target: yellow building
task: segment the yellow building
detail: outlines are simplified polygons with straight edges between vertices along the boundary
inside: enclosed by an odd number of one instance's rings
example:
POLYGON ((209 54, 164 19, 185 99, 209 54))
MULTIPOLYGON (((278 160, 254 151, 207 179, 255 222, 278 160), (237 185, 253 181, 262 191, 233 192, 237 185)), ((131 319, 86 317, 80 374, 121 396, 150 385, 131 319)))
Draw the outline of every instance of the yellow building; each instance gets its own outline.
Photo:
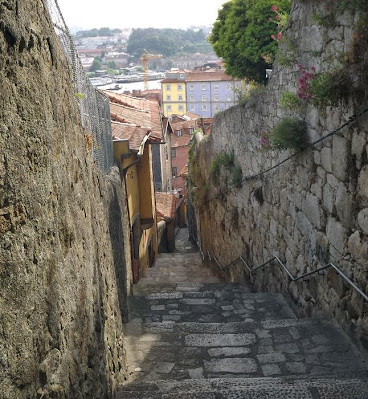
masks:
POLYGON ((133 273, 133 282, 137 283, 141 277, 146 275, 147 268, 153 266, 158 250, 156 207, 152 165, 151 143, 161 143, 161 136, 156 119, 157 115, 150 114, 153 109, 150 101, 132 98, 125 98, 125 96, 108 93, 110 100, 110 107, 112 119, 112 129, 115 161, 121 170, 127 194, 127 205, 129 214, 133 273), (149 125, 145 127, 136 125, 139 120, 141 124, 149 125))
POLYGON ((175 114, 182 115, 186 113, 186 84, 185 82, 187 74, 187 71, 183 70, 173 70, 166 74, 166 78, 161 82, 162 94, 163 112, 165 117, 175 114))

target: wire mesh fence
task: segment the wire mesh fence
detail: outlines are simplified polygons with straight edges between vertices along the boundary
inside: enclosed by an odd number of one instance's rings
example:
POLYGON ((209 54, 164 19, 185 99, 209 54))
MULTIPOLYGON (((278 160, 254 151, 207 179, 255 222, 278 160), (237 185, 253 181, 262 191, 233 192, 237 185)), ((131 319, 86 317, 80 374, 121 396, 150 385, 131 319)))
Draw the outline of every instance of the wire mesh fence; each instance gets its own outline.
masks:
POLYGON ((109 98, 106 95, 92 86, 84 70, 76 50, 73 38, 65 22, 59 7, 57 0, 43 0, 50 14, 54 27, 56 33, 61 43, 68 61, 79 104, 82 125, 88 135, 92 135, 92 151, 93 157, 101 170, 107 174, 113 164, 113 149, 111 128, 109 98))

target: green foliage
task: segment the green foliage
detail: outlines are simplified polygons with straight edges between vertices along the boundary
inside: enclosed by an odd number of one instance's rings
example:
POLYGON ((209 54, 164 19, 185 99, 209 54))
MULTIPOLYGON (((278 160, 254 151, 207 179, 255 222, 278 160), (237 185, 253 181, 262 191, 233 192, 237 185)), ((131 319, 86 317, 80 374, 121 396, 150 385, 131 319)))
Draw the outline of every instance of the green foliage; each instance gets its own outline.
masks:
POLYGON ((243 176, 241 167, 239 166, 241 165, 237 165, 233 168, 232 175, 232 180, 231 178, 232 183, 236 188, 240 188, 242 185, 242 180, 243 176))
POLYGON ((108 68, 111 69, 116 70, 117 68, 115 61, 109 61, 107 64, 108 68))
POLYGON ((324 15, 319 13, 314 13, 313 15, 313 19, 316 23, 318 25, 322 27, 329 27, 333 26, 335 22, 335 18, 333 13, 329 13, 324 15))
POLYGON ((305 121, 299 119, 294 117, 285 117, 275 126, 270 137, 273 146, 279 149, 291 149, 300 150, 304 148, 307 142, 307 127, 305 121))
POLYGON ((291 111, 298 111, 300 110, 302 106, 302 102, 295 93, 289 92, 283 92, 281 96, 280 105, 283 109, 291 111))
POLYGON ((281 66, 290 67, 294 65, 297 61, 297 57, 296 55, 297 49, 295 45, 289 38, 285 37, 283 37, 282 42, 282 47, 279 47, 275 57, 275 61, 281 66))
POLYGON ((167 57, 179 54, 190 54, 198 52, 210 52, 211 48, 207 42, 204 34, 202 30, 196 32, 190 29, 189 30, 169 29, 156 29, 152 28, 144 29, 138 28, 140 29, 134 29, 128 40, 127 47, 127 52, 132 55, 138 58, 142 55, 145 49, 150 53, 157 54, 161 54, 167 57))
POLYGON ((338 99, 334 96, 333 91, 333 87, 334 83, 333 79, 334 73, 319 73, 321 74, 316 74, 316 78, 311 81, 310 85, 311 99, 311 103, 317 107, 323 108, 329 105, 332 105, 336 103, 338 99))
POLYGON ((224 4, 218 13, 218 17, 214 24, 212 32, 209 40, 212 44, 216 54, 224 60, 226 64, 226 72, 230 75, 236 77, 245 78, 259 82, 266 82, 265 70, 271 67, 272 63, 272 58, 276 52, 279 44, 270 37, 274 32, 274 25, 268 19, 274 17, 274 13, 271 9, 271 5, 275 5, 289 14, 291 0, 276 0, 271 3, 269 0, 231 0, 224 4))
POLYGON ((111 29, 107 27, 102 27, 104 28, 97 29, 95 28, 90 30, 80 31, 77 32, 76 35, 77 38, 91 37, 106 36, 111 36, 117 33, 123 32, 119 29, 111 29))
POLYGON ((95 71, 101 69, 102 65, 102 61, 96 57, 93 62, 91 68, 90 66, 90 71, 95 71))
POLYGON ((232 167, 234 164, 235 154, 234 156, 234 151, 230 151, 232 152, 223 152, 219 154, 216 154, 216 155, 212 161, 210 167, 210 173, 215 177, 220 173, 221 167, 224 167, 228 169, 232 167))
POLYGON ((257 84, 253 82, 249 84, 243 81, 240 87, 234 89, 234 91, 239 104, 244 105, 246 104, 251 107, 255 105, 258 101, 261 96, 265 93, 266 87, 263 85, 257 84))

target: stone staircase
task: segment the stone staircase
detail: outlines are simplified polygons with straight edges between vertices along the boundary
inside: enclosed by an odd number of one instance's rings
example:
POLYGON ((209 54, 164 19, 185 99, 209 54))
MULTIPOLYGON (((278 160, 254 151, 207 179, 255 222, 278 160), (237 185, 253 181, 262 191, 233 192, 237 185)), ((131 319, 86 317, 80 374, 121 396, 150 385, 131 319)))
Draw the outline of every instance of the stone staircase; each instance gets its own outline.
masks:
POLYGON ((125 343, 130 371, 130 380, 120 388, 117 397, 121 399, 143 398, 147 399, 166 398, 186 399, 249 398, 301 398, 368 399, 368 374, 365 362, 341 329, 326 320, 316 319, 297 319, 281 294, 271 293, 251 293, 244 284, 221 283, 211 271, 202 264, 199 254, 193 252, 189 244, 179 253, 161 255, 154 268, 149 269, 147 277, 136 286, 130 305, 131 321, 125 326, 125 343))

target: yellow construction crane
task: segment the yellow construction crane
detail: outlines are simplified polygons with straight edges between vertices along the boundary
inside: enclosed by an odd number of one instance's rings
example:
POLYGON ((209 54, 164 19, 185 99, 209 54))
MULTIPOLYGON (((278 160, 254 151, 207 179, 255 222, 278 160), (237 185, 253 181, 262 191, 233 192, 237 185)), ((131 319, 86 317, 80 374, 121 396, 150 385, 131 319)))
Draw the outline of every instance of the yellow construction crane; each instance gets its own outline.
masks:
POLYGON ((146 52, 142 55, 141 59, 143 67, 144 77, 144 89, 147 90, 148 90, 148 61, 150 60, 163 58, 161 54, 152 54, 147 51, 148 50, 143 50, 146 52))

